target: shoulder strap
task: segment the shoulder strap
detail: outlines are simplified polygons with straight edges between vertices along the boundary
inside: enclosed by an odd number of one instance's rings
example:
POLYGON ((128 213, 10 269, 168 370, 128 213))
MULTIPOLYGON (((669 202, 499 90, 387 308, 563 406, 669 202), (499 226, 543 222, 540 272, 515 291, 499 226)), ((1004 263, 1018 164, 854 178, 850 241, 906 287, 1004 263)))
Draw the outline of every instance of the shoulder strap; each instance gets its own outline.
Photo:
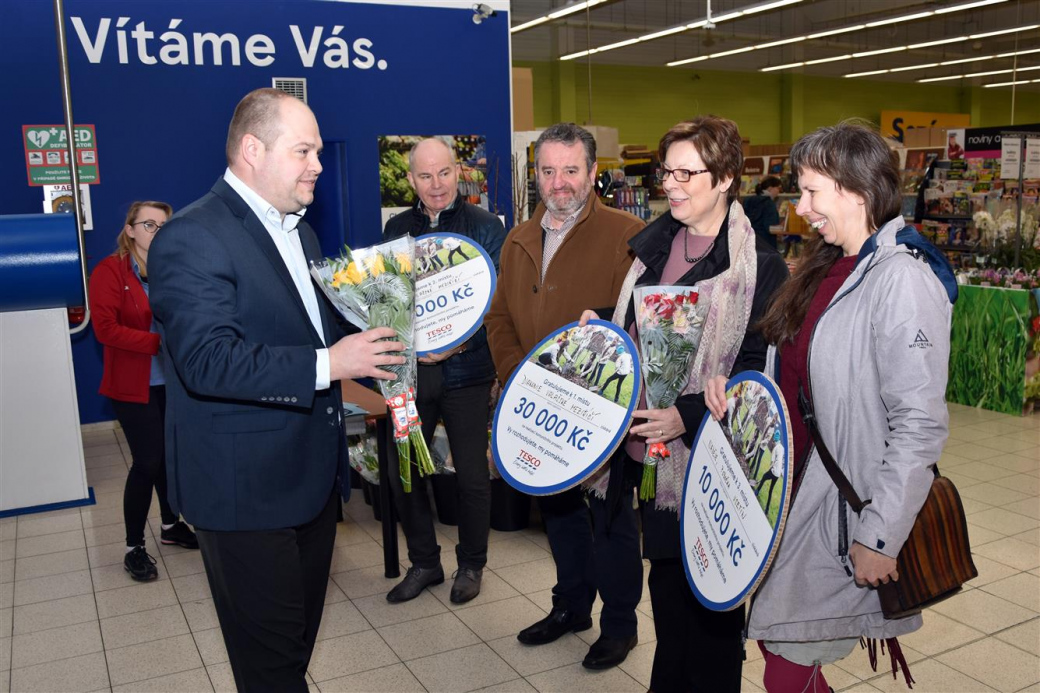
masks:
POLYGON ((826 446, 818 429, 812 403, 806 395, 803 388, 799 386, 798 402, 804 423, 809 431, 825 469, 833 482, 841 494, 858 515, 870 501, 862 501, 845 475, 841 470, 826 446))

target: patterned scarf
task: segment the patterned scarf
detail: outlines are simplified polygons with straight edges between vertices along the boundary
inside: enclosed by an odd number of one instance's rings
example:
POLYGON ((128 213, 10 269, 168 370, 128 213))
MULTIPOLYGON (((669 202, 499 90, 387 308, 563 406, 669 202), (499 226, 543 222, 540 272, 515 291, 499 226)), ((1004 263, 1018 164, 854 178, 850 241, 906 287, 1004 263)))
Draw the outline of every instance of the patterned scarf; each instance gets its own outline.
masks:
MULTIPOLYGON (((728 269, 713 277, 697 282, 699 301, 709 305, 699 348, 691 363, 689 381, 682 394, 700 393, 709 379, 717 375, 729 375, 747 331, 756 284, 757 260, 754 231, 739 202, 733 202, 730 207, 727 232, 730 263, 728 269)), ((658 464, 655 508, 676 512, 681 501, 690 451, 679 436, 667 444, 671 456, 658 464)), ((623 329, 628 308, 636 282, 647 268, 637 257, 630 269, 622 286, 612 321, 623 329)), ((599 498, 605 498, 609 481, 609 465, 605 465, 585 483, 586 487, 599 498)))

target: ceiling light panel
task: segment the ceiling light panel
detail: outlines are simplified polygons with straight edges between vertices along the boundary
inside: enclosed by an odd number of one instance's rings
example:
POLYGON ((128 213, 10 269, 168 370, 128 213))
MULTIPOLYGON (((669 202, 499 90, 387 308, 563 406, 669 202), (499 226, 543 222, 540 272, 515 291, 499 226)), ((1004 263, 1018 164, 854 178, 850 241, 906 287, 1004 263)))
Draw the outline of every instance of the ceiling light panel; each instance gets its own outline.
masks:
POLYGON ((1029 66, 1025 67, 1021 67, 998 70, 969 73, 916 80, 920 83, 927 83, 944 81, 948 81, 956 79, 990 76, 1001 74, 1011 74, 1034 71, 1040 69, 1040 66, 1029 66))
POLYGON ((985 88, 1003 87, 1010 86, 1030 84, 1040 84, 1040 79, 1033 79, 1035 80, 1014 81, 981 85, 985 88))
MULTIPOLYGON (((839 56, 832 59, 826 59, 810 61, 804 61, 806 65, 818 64, 820 62, 826 62, 848 58, 852 59, 887 53, 899 52, 913 49, 921 44, 908 45, 855 53, 845 56, 839 56)), ((984 37, 1028 31, 1033 29, 1040 28, 1040 25, 1035 24, 999 30, 982 34, 976 34, 945 40, 945 43, 963 42, 969 40, 973 40, 984 37)), ((939 63, 943 65, 959 62, 967 62, 984 58, 970 58, 939 63)), ((862 73, 852 73, 845 76, 862 76, 862 73)), ((872 74, 880 74, 876 71, 871 71, 872 74)), ((764 67, 761 71, 767 71, 764 67)), ((770 68, 770 70, 778 68, 770 68)))
MULTIPOLYGON (((957 64, 980 62, 989 60, 1011 58, 1018 56, 1040 53, 1040 48, 1036 48, 996 54, 944 61, 910 65, 898 67, 846 74, 845 78, 854 78, 882 74, 946 66, 957 64)), ((967 36, 956 40, 968 40, 967 36)), ((911 50, 915 46, 910 46, 911 50)), ((941 80, 946 78, 936 78, 941 80)))
POLYGON ((916 20, 934 15, 935 11, 926 11, 912 14, 889 18, 867 23, 865 27, 869 28, 916 20))
POLYGON ((962 10, 971 9, 1001 3, 1004 0, 977 0, 977 1, 955 6, 935 10, 935 14, 939 14, 939 15, 962 10))
POLYGON ((606 0, 584 0, 571 5, 567 6, 530 21, 514 26, 510 28, 510 33, 515 33, 529 29, 549 21, 555 20, 583 10, 590 9, 595 6, 606 2, 606 0))
MULTIPOLYGON (((801 41, 812 40, 859 31, 870 28, 912 21, 936 15, 938 11, 930 10, 887 18, 865 23, 836 28, 781 40, 766 42, 747 47, 752 50, 759 50, 801 41)), ((852 58, 859 58, 893 52, 897 52, 979 38, 1035 28, 1035 25, 1026 26, 986 33, 875 50, 864 51, 844 56, 812 60, 789 64, 792 68, 852 58)), ((1010 0, 977 0, 973 2, 964 3, 942 8, 942 15, 982 6, 1004 3, 1010 0)), ((733 54, 729 51, 669 62, 668 66, 678 66, 733 54)), ((759 71, 772 71, 791 68, 780 66, 770 66, 759 71)))
MULTIPOLYGON (((701 28, 707 25, 707 19, 664 29, 631 39, 561 56, 560 60, 564 61, 574 59, 660 38, 685 31, 701 28)), ((750 15, 781 7, 801 3, 805 0, 772 0, 742 8, 720 15, 711 17, 712 22, 717 24, 735 19, 742 16, 750 15)), ((699 61, 693 58, 687 61, 677 61, 677 65, 699 61)), ((733 54, 727 51, 720 54, 715 54, 715 57, 733 54)), ((749 47, 738 51, 753 50, 757 47, 749 47)), ((510 32, 514 32, 520 27, 514 27, 510 32)), ((784 42, 792 42, 799 39, 788 40, 784 42)), ((601 2, 606 0, 597 0, 601 2)))

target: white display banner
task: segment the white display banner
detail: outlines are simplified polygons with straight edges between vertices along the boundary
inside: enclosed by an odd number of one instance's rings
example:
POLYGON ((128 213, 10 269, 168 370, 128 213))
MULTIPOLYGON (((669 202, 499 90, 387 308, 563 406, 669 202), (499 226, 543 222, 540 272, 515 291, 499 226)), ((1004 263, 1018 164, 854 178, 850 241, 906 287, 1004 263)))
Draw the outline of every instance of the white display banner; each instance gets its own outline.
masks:
POLYGON ((1008 137, 1001 140, 1001 173, 1000 177, 1003 179, 1018 179, 1019 173, 1019 167, 1021 152, 1021 141, 1017 138, 1012 138, 1008 137))
POLYGON ((514 488, 532 495, 547 495, 561 492, 581 483, 607 461, 627 434, 632 415, 639 402, 641 377, 634 344, 629 335, 612 323, 593 319, 584 328, 572 323, 551 334, 535 347, 514 371, 502 391, 493 423, 491 444, 494 461, 502 477, 514 488))
POLYGON ((1030 138, 1026 140, 1026 154, 1024 168, 1024 178, 1029 179, 1040 178, 1040 138, 1030 138))
POLYGON ((683 560, 690 585, 699 601, 710 609, 720 611, 737 608, 751 595, 766 574, 782 534, 790 498, 792 441, 787 410, 776 384, 763 373, 748 371, 739 374, 727 383, 728 411, 721 423, 706 413, 697 435, 687 471, 681 514, 683 560))
POLYGON ((418 356, 446 351, 463 343, 481 328, 496 286, 496 271, 492 260, 485 250, 470 238, 452 234, 430 234, 416 238, 415 255, 415 350, 418 356))

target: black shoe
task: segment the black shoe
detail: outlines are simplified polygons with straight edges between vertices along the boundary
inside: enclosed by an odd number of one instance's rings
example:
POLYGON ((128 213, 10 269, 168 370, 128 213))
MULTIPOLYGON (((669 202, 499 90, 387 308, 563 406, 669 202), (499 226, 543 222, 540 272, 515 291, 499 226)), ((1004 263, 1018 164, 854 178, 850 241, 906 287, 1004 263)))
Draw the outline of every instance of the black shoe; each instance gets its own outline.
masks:
POLYGON ((404 579, 389 592, 386 596, 387 601, 391 603, 400 603, 416 598, 427 586, 443 584, 444 580, 444 572, 440 565, 434 568, 421 568, 413 566, 409 569, 404 579))
POLYGON ((611 638, 601 635, 591 647, 582 664, 585 668, 593 670, 601 670, 611 668, 620 664, 626 659, 627 655, 636 645, 638 641, 636 635, 629 638, 611 638))
POLYGON ((523 630, 518 634, 517 638, 521 643, 529 645, 538 645, 551 643, 567 633, 584 631, 592 627, 592 621, 590 616, 579 617, 572 611, 554 606, 549 615, 543 619, 523 630))
POLYGON ((164 545, 178 545, 187 549, 198 549, 199 545, 195 533, 182 521, 177 521, 173 526, 168 529, 161 529, 161 543, 164 545))
POLYGON ((480 591, 482 576, 482 569, 465 568, 461 568, 455 573, 454 582, 450 594, 450 601, 455 604, 460 604, 465 603, 473 599, 479 595, 480 591))
POLYGON ((148 554, 143 546, 138 546, 124 556, 124 568, 135 581, 150 581, 158 578, 158 572, 156 566, 156 560, 148 554))

